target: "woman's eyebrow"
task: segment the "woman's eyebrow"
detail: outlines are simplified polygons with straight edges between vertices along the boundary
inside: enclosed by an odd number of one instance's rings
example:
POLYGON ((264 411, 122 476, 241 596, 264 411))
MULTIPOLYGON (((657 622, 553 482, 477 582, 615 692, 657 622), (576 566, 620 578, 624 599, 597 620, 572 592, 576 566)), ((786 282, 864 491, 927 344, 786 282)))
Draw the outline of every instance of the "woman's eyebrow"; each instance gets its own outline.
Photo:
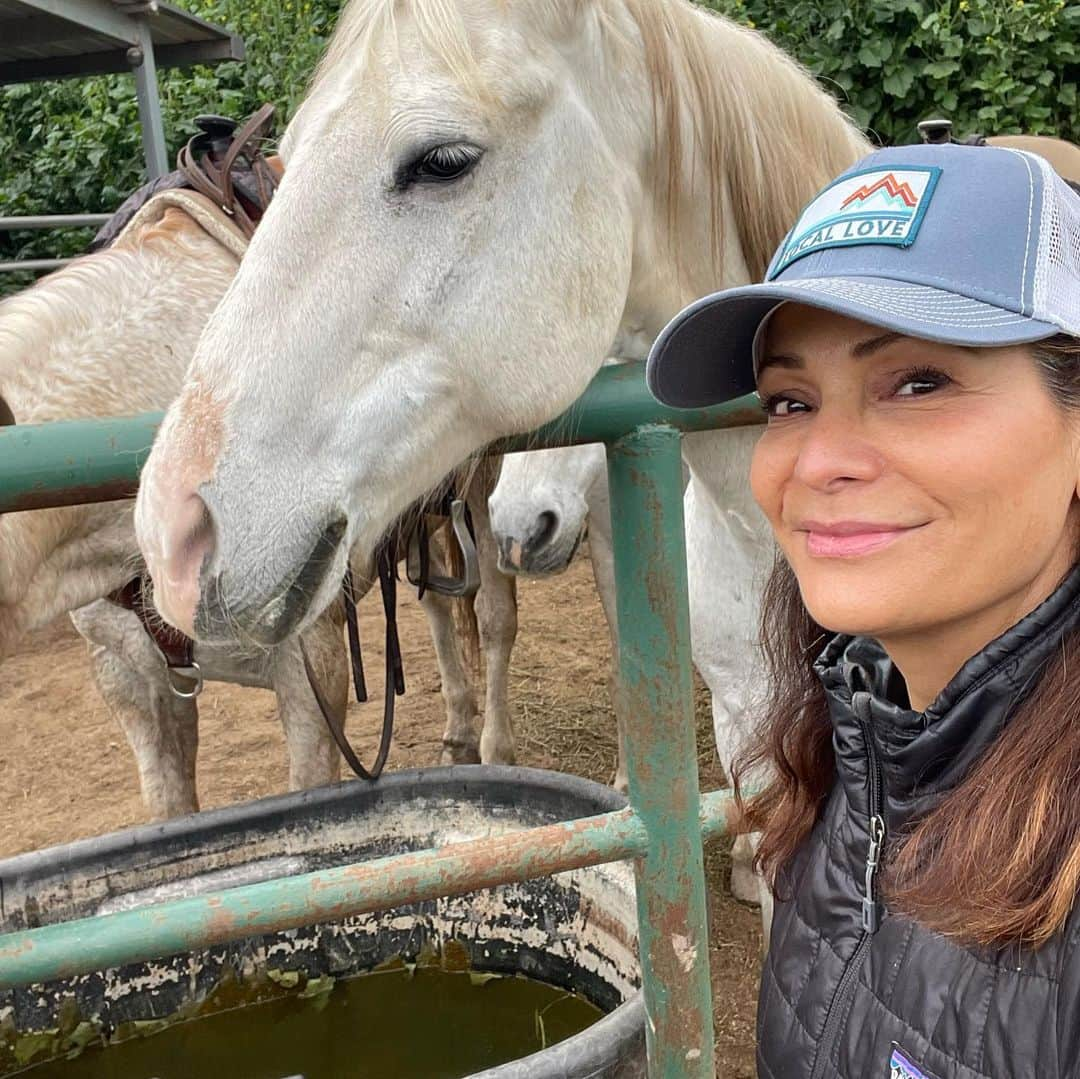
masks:
MULTIPOLYGON (((852 346, 850 355, 854 358, 863 358, 904 338, 907 335, 890 331, 861 341, 852 346)), ((758 374, 771 367, 778 367, 786 369, 801 369, 805 367, 804 361, 796 355, 777 353, 765 357, 757 367, 758 374)))
POLYGON ((863 358, 901 339, 905 335, 895 332, 888 332, 862 341, 853 346, 851 352, 852 358, 863 358))
POLYGON ((781 354, 773 354, 763 358, 756 369, 758 375, 770 367, 778 367, 788 369, 801 369, 805 367, 803 360, 796 356, 781 354))

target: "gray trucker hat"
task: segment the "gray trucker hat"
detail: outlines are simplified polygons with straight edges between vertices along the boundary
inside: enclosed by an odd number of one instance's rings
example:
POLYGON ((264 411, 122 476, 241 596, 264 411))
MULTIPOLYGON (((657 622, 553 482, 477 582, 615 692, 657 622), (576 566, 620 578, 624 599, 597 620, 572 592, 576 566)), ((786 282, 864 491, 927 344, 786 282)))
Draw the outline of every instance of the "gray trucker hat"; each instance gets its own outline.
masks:
POLYGON ((1000 346, 1036 341, 1064 332, 1080 337, 1080 197, 1037 155, 1018 150, 984 146, 918 145, 883 149, 864 158, 818 194, 804 210, 772 259, 764 283, 724 290, 696 301, 676 316, 656 339, 648 359, 647 378, 651 393, 665 405, 690 408, 723 402, 753 392, 755 384, 755 339, 760 325, 783 302, 792 301, 832 311, 913 337, 968 346, 1000 346))

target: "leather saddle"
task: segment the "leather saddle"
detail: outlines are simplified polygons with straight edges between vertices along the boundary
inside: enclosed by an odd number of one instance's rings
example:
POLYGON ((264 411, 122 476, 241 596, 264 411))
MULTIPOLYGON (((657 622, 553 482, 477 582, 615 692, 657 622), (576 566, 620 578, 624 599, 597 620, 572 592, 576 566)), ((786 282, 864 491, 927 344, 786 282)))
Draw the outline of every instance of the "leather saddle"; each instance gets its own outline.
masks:
POLYGON ((272 104, 265 104, 240 127, 234 119, 215 115, 200 115, 194 122, 198 131, 178 153, 176 170, 143 185, 130 195, 98 232, 87 250, 94 252, 110 246, 142 207, 161 191, 191 189, 207 197, 234 222, 246 238, 250 239, 270 202, 280 179, 280 167, 263 154, 263 144, 269 130, 274 108, 272 104))

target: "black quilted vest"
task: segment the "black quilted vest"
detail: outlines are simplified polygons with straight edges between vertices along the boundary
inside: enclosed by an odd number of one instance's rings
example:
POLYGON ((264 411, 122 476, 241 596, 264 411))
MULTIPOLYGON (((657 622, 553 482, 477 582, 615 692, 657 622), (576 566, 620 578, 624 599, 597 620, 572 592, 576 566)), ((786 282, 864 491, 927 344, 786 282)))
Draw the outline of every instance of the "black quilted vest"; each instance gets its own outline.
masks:
POLYGON ((1080 916, 1075 908, 1063 931, 1038 951, 1013 946, 998 952, 965 949, 864 897, 876 817, 884 823, 886 839, 956 786, 997 736, 1066 633, 1080 628, 1080 570, 1075 570, 1044 604, 966 663, 929 709, 921 714, 892 702, 907 700, 899 679, 879 645, 866 638, 837 637, 818 660, 818 671, 828 693, 833 723, 837 780, 816 827, 787 867, 762 979, 758 1020, 758 1074, 761 1079, 1046 1079, 1080 1076, 1080 916))

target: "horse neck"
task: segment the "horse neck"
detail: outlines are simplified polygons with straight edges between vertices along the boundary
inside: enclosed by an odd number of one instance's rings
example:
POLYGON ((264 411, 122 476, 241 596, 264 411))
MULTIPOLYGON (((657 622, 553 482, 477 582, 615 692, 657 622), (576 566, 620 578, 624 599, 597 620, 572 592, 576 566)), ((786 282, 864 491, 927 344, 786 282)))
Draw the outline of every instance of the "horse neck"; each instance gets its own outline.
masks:
MULTIPOLYGON (((706 293, 762 279, 771 255, 806 204, 828 182, 870 150, 870 146, 835 103, 797 63, 761 35, 676 0, 614 0, 638 28, 640 78, 651 81, 657 124, 635 150, 640 193, 634 265, 619 339, 651 340, 678 310, 706 293), (653 3, 666 17, 650 21, 644 5, 653 3), (666 175, 674 153, 676 171, 666 175)), ((768 547, 768 530, 750 495, 747 479, 756 436, 753 431, 705 432, 684 440, 684 455, 699 490, 696 513, 735 534, 747 530, 749 547, 768 547)))
POLYGON ((87 256, 0 304, 0 390, 21 424, 164 409, 177 393, 203 327, 235 273, 237 261, 191 221, 188 228, 163 234, 160 226, 113 249, 87 256))
POLYGON ((654 335, 682 306, 708 292, 761 279, 771 255, 801 211, 819 189, 871 148, 834 102, 802 67, 761 35, 678 0, 616 0, 638 29, 640 76, 649 80, 656 125, 635 152, 642 196, 637 225, 635 262, 623 328, 654 335))

